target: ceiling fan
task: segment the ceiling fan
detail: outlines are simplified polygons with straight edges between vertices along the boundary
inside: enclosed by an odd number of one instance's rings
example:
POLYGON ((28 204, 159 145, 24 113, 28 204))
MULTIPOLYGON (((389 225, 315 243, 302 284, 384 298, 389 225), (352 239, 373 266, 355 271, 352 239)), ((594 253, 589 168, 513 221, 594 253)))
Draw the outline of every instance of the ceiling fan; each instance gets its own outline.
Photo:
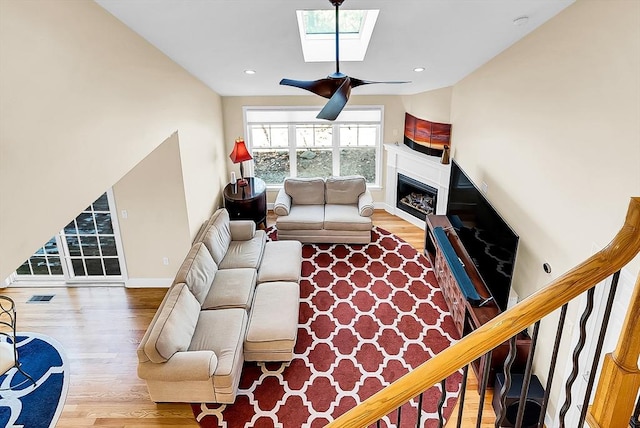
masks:
POLYGON ((331 121, 335 120, 347 103, 352 88, 368 84, 381 83, 393 84, 406 83, 411 82, 397 81, 380 82, 374 81, 368 81, 350 77, 340 72, 339 63, 339 7, 345 0, 329 0, 331 4, 335 6, 336 71, 325 78, 312 81, 306 81, 287 79, 285 78, 280 81, 280 85, 284 85, 291 86, 307 90, 330 100, 327 103, 316 117, 321 119, 325 119, 331 121))

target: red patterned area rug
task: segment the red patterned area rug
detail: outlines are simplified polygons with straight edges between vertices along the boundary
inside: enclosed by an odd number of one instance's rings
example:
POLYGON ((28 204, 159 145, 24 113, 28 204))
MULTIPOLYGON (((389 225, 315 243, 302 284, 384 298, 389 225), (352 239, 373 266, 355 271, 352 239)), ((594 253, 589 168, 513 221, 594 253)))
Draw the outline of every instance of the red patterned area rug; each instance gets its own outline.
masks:
MULTIPOLYGON (((245 363, 236 400, 233 405, 205 404, 192 404, 194 414, 202 427, 273 427, 294 428, 323 426, 455 342, 459 337, 428 260, 400 238, 378 227, 374 227, 371 243, 366 245, 304 245, 298 334, 294 359, 289 363, 245 363)), ((438 427, 437 403, 441 396, 439 384, 425 392, 422 400, 421 427, 438 427)), ((456 373, 447 379, 444 416, 449 417, 457 400, 462 376, 456 373)), ((418 398, 401 407, 401 426, 416 426, 418 398)), ((381 426, 397 427, 397 411, 383 419, 381 426)), ((275 230, 269 229, 269 239, 277 239, 275 230)))

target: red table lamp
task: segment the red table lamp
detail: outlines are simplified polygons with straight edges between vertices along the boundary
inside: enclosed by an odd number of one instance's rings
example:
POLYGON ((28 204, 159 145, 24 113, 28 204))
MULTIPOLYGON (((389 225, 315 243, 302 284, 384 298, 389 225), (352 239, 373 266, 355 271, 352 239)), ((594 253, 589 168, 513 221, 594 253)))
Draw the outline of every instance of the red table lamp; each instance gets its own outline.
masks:
POLYGON ((230 158, 233 163, 240 163, 240 169, 241 179, 236 183, 241 186, 246 186, 247 182, 244 178, 243 162, 253 159, 251 155, 248 151, 246 147, 245 143, 243 139, 239 137, 235 140, 235 144, 232 153, 230 154, 230 158))

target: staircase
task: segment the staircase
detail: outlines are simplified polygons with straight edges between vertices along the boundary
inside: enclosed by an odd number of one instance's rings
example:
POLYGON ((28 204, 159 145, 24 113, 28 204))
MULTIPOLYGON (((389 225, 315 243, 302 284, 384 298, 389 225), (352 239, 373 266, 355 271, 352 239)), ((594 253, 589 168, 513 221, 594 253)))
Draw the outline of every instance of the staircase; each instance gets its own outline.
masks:
MULTIPOLYGON (((526 403, 533 377, 532 365, 541 320, 560 308, 560 315, 544 393, 541 398, 542 406, 537 422, 525 421, 526 406, 519 405, 507 419, 507 412, 500 410, 496 416, 495 427, 544 427, 544 419, 558 359, 558 353, 569 303, 586 293, 587 304, 580 318, 580 338, 572 354, 573 369, 564 386, 565 398, 560 408, 557 426, 564 428, 567 413, 572 404, 582 402, 578 426, 582 427, 585 422, 592 428, 610 428, 639 427, 640 402, 636 402, 640 381, 638 362, 640 352, 640 274, 637 280, 617 345, 612 353, 605 355, 602 371, 595 390, 593 405, 589 406, 596 381, 595 377, 621 270, 640 252, 640 197, 631 198, 624 224, 609 245, 523 301, 466 336, 459 342, 434 357, 333 421, 327 427, 406 426, 402 423, 402 411, 394 411, 416 397, 420 400, 422 393, 435 385, 442 384, 448 376, 462 369, 465 375, 459 405, 458 428, 461 424, 464 405, 464 388, 470 363, 484 356, 484 361, 489 361, 492 350, 504 342, 509 342, 511 350, 504 363, 503 386, 496 394, 501 403, 500 409, 505 409, 506 397, 514 378, 510 370, 516 352, 515 337, 525 329, 531 330, 532 344, 525 372, 521 377, 522 385, 519 403, 526 403), (587 392, 584 397, 572 397, 572 387, 578 375, 580 356, 588 335, 598 335, 596 354, 590 364, 587 392), (604 318, 598 331, 587 331, 587 323, 593 310, 596 285, 612 276, 604 318)), ((481 394, 476 426, 480 427, 484 397, 488 386, 486 376, 481 381, 481 394)), ((422 427, 421 415, 418 411, 417 426, 422 427)), ((444 426, 441 411, 438 426, 444 426)), ((444 397, 439 404, 440 411, 444 403, 444 397)))

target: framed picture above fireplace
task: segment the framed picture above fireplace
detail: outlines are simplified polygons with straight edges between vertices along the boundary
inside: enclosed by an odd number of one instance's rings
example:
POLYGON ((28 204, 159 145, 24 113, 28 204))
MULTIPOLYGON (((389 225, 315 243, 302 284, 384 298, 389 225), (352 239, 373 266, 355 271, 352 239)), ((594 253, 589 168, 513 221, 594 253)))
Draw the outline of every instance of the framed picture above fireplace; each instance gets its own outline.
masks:
POLYGON ((407 146, 414 150, 433 156, 441 156, 444 150, 445 145, 450 146, 451 124, 433 122, 415 117, 408 113, 405 113, 405 119, 404 142, 407 146))

